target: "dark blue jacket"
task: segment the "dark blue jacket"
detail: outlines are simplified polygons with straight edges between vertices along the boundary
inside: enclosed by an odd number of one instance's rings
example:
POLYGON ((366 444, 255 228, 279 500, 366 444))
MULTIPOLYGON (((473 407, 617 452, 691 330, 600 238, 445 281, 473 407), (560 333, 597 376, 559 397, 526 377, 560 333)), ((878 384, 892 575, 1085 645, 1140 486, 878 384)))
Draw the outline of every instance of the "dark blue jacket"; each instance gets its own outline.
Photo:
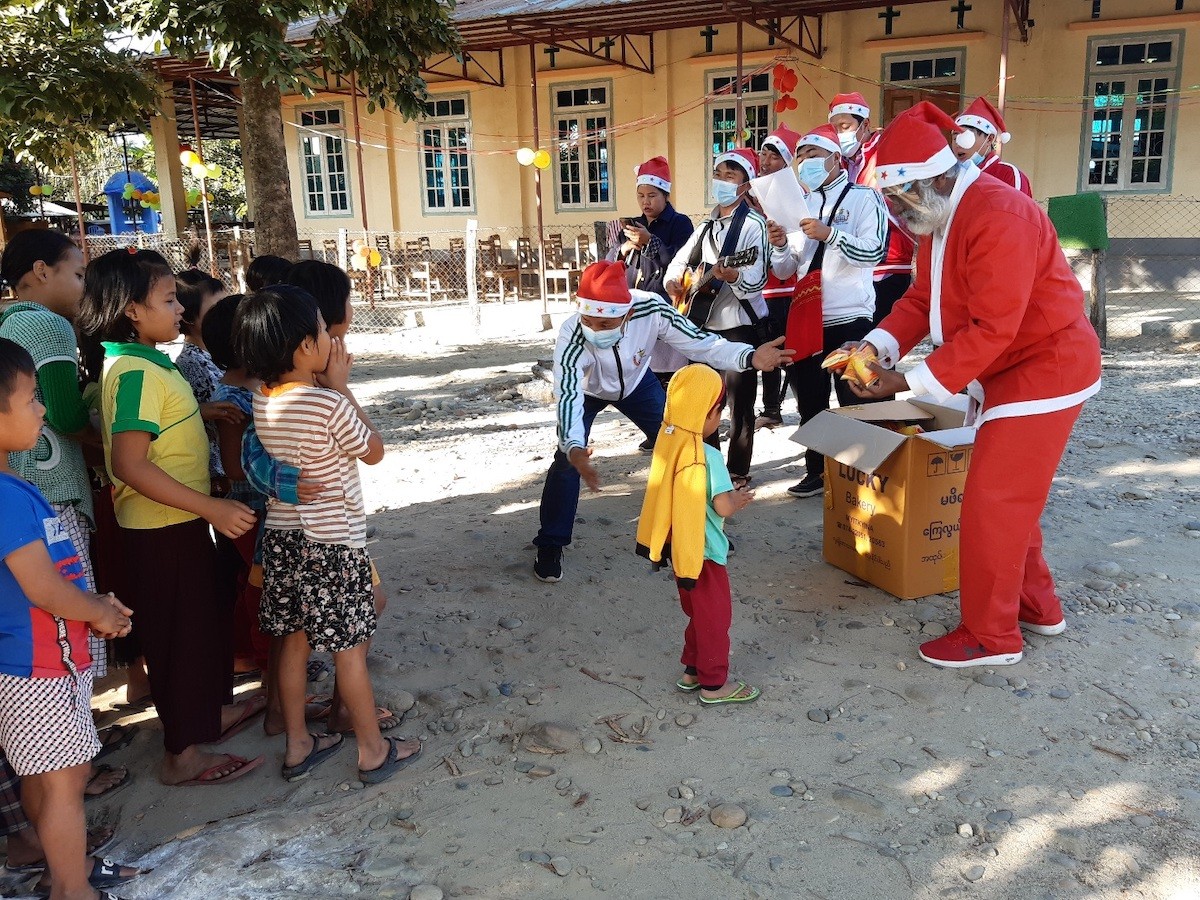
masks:
MULTIPOLYGON (((632 252, 625 260, 628 270, 629 287, 664 295, 663 282, 666 268, 694 231, 693 222, 685 215, 678 213, 668 201, 663 213, 652 223, 648 223, 644 214, 631 220, 648 229, 652 237, 647 247, 632 252)), ((609 255, 613 259, 619 258, 619 246, 609 255)))

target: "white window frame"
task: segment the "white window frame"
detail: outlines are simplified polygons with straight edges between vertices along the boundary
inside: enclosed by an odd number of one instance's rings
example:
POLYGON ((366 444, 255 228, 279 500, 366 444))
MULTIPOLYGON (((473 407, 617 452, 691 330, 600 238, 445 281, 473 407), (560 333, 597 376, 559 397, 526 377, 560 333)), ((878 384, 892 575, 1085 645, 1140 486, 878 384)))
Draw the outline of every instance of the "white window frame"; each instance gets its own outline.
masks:
POLYGON ((344 218, 353 216, 353 202, 346 134, 344 105, 339 103, 297 106, 296 119, 298 127, 298 158, 305 218, 344 218), (338 118, 337 124, 304 124, 305 114, 336 111, 338 118), (340 178, 341 187, 334 189, 331 164, 336 160, 340 162, 341 170, 333 173, 340 178), (333 209, 335 195, 345 195, 345 208, 333 209), (320 153, 310 154, 310 141, 320 138, 320 153), (309 162, 312 158, 319 160, 320 171, 309 172, 309 162), (315 208, 314 201, 318 197, 323 201, 324 209, 315 208), (328 140, 338 141, 337 151, 330 150, 328 140))
POLYGON ((1089 39, 1084 94, 1086 98, 1083 109, 1078 190, 1084 192, 1147 194, 1169 193, 1172 188, 1175 134, 1178 109, 1178 96, 1185 39, 1183 31, 1166 31, 1093 37, 1089 39), (1114 80, 1124 83, 1120 113, 1119 149, 1117 156, 1117 180, 1115 184, 1091 184, 1094 117, 1100 108, 1098 86, 1111 84, 1114 80), (1174 45, 1170 62, 1103 65, 1097 63, 1098 47, 1104 45, 1131 46, 1167 42, 1174 45), (1158 104, 1150 99, 1149 106, 1158 106, 1163 114, 1161 128, 1135 130, 1138 121, 1139 97, 1156 94, 1165 94, 1158 104), (1136 134, 1162 132, 1161 156, 1151 157, 1148 152, 1135 156, 1136 134), (1156 182, 1134 181, 1134 170, 1138 161, 1144 161, 1143 178, 1152 159, 1160 159, 1160 179, 1156 182), (1141 91, 1138 81, 1151 81, 1149 91, 1141 91), (1152 83, 1156 80, 1165 80, 1165 87, 1159 88, 1152 83))
MULTIPOLYGON (((776 127, 777 119, 774 107, 776 99, 770 72, 755 76, 743 74, 742 108, 747 121, 760 115, 761 110, 765 109, 765 122, 756 122, 747 126, 751 131, 750 148, 757 154, 763 141, 776 127), (750 91, 750 85, 754 77, 767 78, 767 90, 750 91), (751 107, 756 111, 751 115, 751 107)), ((706 156, 707 169, 702 175, 702 183, 706 185, 705 193, 706 201, 710 206, 715 204, 711 184, 715 158, 719 154, 713 140, 716 133, 714 116, 719 112, 736 117, 737 101, 736 92, 709 98, 705 105, 705 135, 710 144, 709 152, 706 156)), ((737 78, 737 69, 705 70, 704 77, 705 95, 713 94, 715 79, 728 77, 731 85, 735 85, 737 78)), ((742 146, 740 140, 734 139, 734 147, 742 146)), ((733 148, 725 147, 720 152, 733 148)))
POLYGON ((552 145, 550 149, 552 159, 555 206, 556 211, 616 210, 616 196, 613 127, 613 87, 611 79, 594 81, 553 83, 549 85, 552 119, 552 145), (565 201, 563 197, 564 168, 571 163, 563 161, 563 152, 574 144, 578 146, 579 202, 565 201), (603 140, 592 139, 585 142, 560 140, 560 124, 573 120, 576 132, 582 135, 588 132, 586 119, 603 116, 605 121, 603 140), (606 174, 598 179, 597 194, 607 186, 608 199, 589 200, 589 193, 594 181, 589 177, 587 151, 589 146, 602 146, 603 159, 597 161, 605 166, 606 174), (575 91, 604 89, 605 103, 599 104, 560 106, 558 100, 560 91, 575 91))
POLYGON ((457 215, 473 213, 476 209, 476 194, 473 161, 469 95, 430 95, 426 107, 442 102, 452 103, 462 101, 464 113, 443 115, 429 114, 418 122, 416 132, 420 150, 419 169, 423 213, 427 215, 457 215), (430 184, 430 158, 434 155, 440 155, 441 186, 430 184), (439 143, 435 150, 426 146, 426 133, 437 131, 439 143), (451 146, 451 131, 461 134, 465 142, 456 148, 451 146), (442 206, 430 203, 430 192, 440 193, 444 201, 442 206), (456 187, 452 184, 453 174, 457 170, 466 181, 456 187), (455 193, 466 192, 469 203, 455 202, 455 193), (452 165, 452 156, 463 155, 466 161, 460 166, 452 165))

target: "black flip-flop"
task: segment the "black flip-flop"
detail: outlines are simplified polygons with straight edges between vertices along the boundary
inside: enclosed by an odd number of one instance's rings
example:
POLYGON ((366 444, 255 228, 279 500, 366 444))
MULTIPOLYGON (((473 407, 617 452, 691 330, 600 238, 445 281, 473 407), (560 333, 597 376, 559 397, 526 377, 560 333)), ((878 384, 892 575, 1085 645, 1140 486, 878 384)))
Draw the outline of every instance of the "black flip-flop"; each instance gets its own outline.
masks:
POLYGON ((134 867, 134 875, 121 875, 122 865, 108 858, 95 858, 89 878, 89 883, 93 888, 104 889, 115 887, 128 883, 141 875, 143 871, 134 867))
MULTIPOLYGON (((98 794, 88 794, 85 787, 85 802, 109 796, 129 784, 132 778, 132 774, 126 766, 125 776, 98 794)), ((95 770, 86 785, 90 787, 92 783, 102 776, 112 772, 117 768, 106 764, 95 765, 95 770)))
MULTIPOLYGON (((116 841, 116 831, 106 826, 99 826, 94 829, 89 829, 87 837, 89 841, 96 841, 86 848, 88 855, 95 855, 103 852, 112 846, 116 841), (108 829, 108 834, 104 834, 105 829, 108 829)), ((40 874, 45 871, 47 865, 44 859, 39 862, 17 866, 5 863, 1 872, 6 875, 31 875, 40 874)))
POLYGON ((137 725, 126 725, 116 724, 100 731, 102 746, 93 761, 98 761, 115 752, 128 746, 135 738, 139 730, 137 725), (117 734, 115 739, 105 739, 117 734))
POLYGON ((149 694, 137 700, 114 704, 113 710, 123 713, 132 713, 145 711, 154 706, 154 700, 149 694))
POLYGON ((336 742, 320 750, 320 740, 330 735, 320 735, 309 733, 313 740, 313 748, 302 762, 294 766, 282 765, 281 772, 284 779, 290 782, 298 781, 309 776, 317 766, 335 754, 345 744, 345 737, 339 734, 336 742))
POLYGON ((327 661, 320 659, 312 659, 307 663, 306 670, 307 681, 311 683, 318 683, 327 680, 334 671, 327 661))
POLYGON ((423 749, 421 744, 412 755, 402 758, 397 757, 400 740, 394 737, 385 737, 389 744, 388 752, 383 763, 375 769, 358 771, 359 780, 366 784, 378 784, 385 781, 420 757, 423 749))

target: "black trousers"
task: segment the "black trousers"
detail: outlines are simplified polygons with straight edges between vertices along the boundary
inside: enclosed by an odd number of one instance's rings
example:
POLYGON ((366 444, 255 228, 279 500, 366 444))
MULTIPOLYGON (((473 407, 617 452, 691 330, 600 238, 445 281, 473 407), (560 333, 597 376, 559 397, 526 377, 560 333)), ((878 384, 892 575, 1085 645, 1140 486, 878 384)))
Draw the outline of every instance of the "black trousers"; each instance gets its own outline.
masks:
MULTIPOLYGON (((763 409, 764 413, 779 414, 783 397, 783 369, 761 372, 763 409)), ((768 314, 766 319, 769 331, 769 340, 784 336, 791 302, 791 297, 767 299, 768 314)))
MULTIPOLYGON (((751 369, 744 372, 726 371, 723 375, 731 425, 730 430, 727 466, 731 476, 747 476, 749 472, 753 450, 755 410, 758 382, 757 370, 751 369)), ((729 341, 757 346, 757 341, 754 328, 750 326, 740 326, 736 328, 714 332, 729 341)), ((715 432, 705 441, 720 450, 719 435, 715 432)))
MULTIPOLYGON (((840 406, 847 406, 866 402, 854 394, 840 376, 822 368, 821 363, 828 354, 846 342, 861 340, 872 328, 871 319, 864 317, 844 323, 825 326, 823 330, 824 346, 822 353, 792 363, 786 370, 787 383, 795 394, 799 408, 801 424, 808 422, 820 412, 830 408, 830 384, 831 380, 840 406)), ((810 449, 805 452, 807 475, 822 475, 824 459, 822 454, 810 449)))
POLYGON ((878 325, 890 312, 894 304, 905 292, 912 283, 911 273, 896 273, 874 282, 875 298, 875 310, 872 321, 874 325, 878 325))

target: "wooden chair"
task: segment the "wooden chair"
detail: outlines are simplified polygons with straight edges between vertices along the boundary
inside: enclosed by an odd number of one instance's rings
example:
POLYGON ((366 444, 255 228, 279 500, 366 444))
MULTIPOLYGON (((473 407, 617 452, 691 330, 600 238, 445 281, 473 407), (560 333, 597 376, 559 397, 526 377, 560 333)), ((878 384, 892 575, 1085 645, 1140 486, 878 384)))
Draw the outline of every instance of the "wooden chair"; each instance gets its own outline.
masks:
POLYGON ((562 300, 570 300, 573 291, 578 285, 580 271, 566 262, 562 234, 549 234, 545 241, 545 279, 547 299, 562 300), (557 289, 561 283, 561 290, 557 289))
POLYGON ((323 239, 322 246, 322 257, 325 262, 332 263, 336 265, 340 265, 340 261, 338 257, 338 240, 331 238, 323 239))
POLYGON ((384 293, 398 293, 398 285, 396 275, 396 254, 389 234, 379 234, 374 237, 375 248, 379 252, 381 259, 379 270, 379 276, 384 293))
POLYGON ((596 253, 590 238, 585 234, 581 233, 575 237, 576 259, 576 266, 580 271, 588 265, 597 261, 596 253))
POLYGON ((404 247, 402 269, 405 281, 405 295, 431 302, 435 293, 441 293, 440 283, 433 273, 432 262, 432 252, 429 239, 427 237, 411 241, 406 241, 404 247))
POLYGON ((538 289, 538 273, 539 269, 538 254, 532 244, 532 240, 527 237, 518 237, 516 243, 516 262, 518 270, 518 296, 527 296, 538 289))
POLYGON ((298 242, 300 257, 302 259, 313 259, 314 255, 314 249, 311 239, 300 239, 298 242))
POLYGON ((505 282, 514 284, 514 300, 519 289, 520 270, 517 266, 505 263, 502 256, 500 236, 495 234, 488 238, 479 240, 479 252, 477 264, 477 276, 483 297, 495 296, 501 303, 505 302, 505 282), (487 290, 487 282, 494 282, 496 287, 494 292, 487 290))

